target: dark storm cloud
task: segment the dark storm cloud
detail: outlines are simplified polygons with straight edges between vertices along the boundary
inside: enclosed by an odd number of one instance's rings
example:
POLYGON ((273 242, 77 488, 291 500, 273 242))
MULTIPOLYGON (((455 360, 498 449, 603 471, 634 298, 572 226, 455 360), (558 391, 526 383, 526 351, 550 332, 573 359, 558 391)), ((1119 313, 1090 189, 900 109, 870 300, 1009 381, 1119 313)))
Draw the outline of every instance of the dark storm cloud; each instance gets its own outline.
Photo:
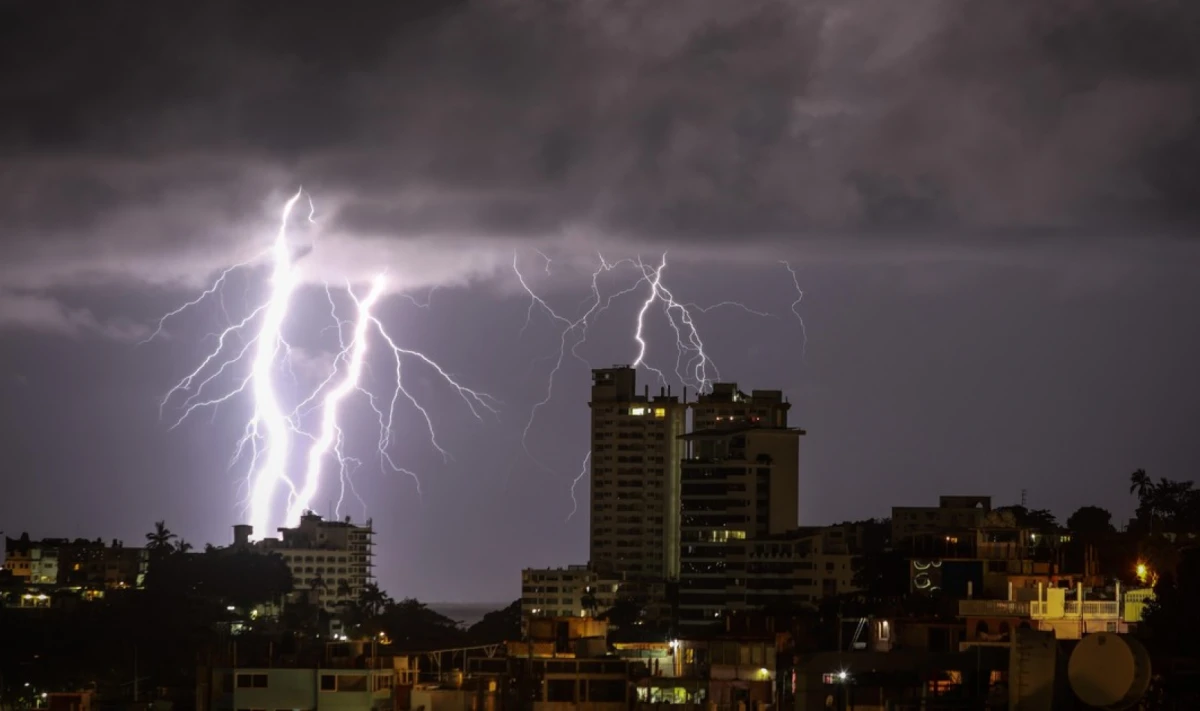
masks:
POLYGON ((341 238, 445 236, 552 239, 575 227, 616 239, 710 243, 869 233, 938 235, 1136 232, 1188 222, 1199 211, 1200 4, 1184 0, 1150 2, 949 0, 801 2, 497 2, 470 3, 358 3, 24 4, 0 23, 1 138, 8 159, 0 170, 4 238, 15 259, 44 265, 23 275, 29 284, 68 270, 43 266, 62 258, 78 271, 151 271, 174 258, 210 270, 223 250, 269 217, 264 201, 302 182, 336 218, 326 226, 341 238))

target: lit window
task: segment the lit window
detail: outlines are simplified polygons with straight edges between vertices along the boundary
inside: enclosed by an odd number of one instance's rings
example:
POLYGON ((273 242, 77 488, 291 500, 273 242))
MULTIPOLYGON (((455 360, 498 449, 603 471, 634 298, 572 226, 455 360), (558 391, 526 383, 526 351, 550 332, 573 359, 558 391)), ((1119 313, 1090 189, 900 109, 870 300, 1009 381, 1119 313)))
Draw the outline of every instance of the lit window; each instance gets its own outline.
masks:
POLYGON ((641 407, 634 407, 629 409, 629 414, 632 416, 642 416, 646 414, 647 408, 641 407))
POLYGON ((665 408, 655 408, 654 413, 655 418, 665 418, 666 410, 665 408))

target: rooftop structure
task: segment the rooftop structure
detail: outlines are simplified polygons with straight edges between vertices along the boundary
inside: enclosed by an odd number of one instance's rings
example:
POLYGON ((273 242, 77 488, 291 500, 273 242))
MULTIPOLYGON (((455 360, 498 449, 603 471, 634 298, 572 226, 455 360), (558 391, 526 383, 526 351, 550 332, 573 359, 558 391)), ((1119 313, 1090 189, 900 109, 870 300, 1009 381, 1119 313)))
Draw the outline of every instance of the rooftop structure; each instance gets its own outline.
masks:
POLYGON ((265 538, 253 543, 249 540, 253 532, 249 525, 234 525, 234 547, 247 547, 278 553, 284 559, 292 573, 295 587, 300 591, 308 591, 318 604, 332 611, 355 601, 360 597, 364 588, 372 579, 372 522, 369 518, 363 525, 353 523, 350 519, 328 521, 310 511, 302 516, 299 526, 292 528, 279 528, 280 538, 265 538))
POLYGON ((749 395, 739 390, 737 383, 718 383, 713 383, 710 392, 700 394, 696 402, 691 405, 693 420, 692 426, 694 431, 718 428, 731 425, 758 425, 777 428, 787 427, 787 419, 791 404, 786 401, 781 390, 752 390, 749 395))

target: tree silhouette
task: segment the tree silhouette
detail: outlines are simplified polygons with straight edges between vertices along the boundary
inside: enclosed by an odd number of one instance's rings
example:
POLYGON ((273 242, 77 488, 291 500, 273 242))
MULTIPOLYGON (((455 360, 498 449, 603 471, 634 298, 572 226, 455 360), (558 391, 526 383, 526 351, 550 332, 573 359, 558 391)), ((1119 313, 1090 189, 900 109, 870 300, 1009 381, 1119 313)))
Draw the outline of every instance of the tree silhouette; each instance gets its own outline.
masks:
POLYGON ((591 586, 588 586, 581 598, 581 603, 584 609, 588 611, 590 615, 595 616, 599 606, 598 600, 591 586))
POLYGON ((1052 512, 1044 509, 1029 509, 1020 505, 997 507, 996 511, 1011 513, 1018 527, 1035 530, 1042 533, 1050 533, 1060 530, 1056 518, 1052 512))
POLYGON ((613 606, 600 615, 600 618, 608 621, 618 629, 627 630, 639 622, 645 614, 645 605, 639 600, 630 596, 621 596, 613 606))
POLYGON ((521 634, 521 601, 518 599, 505 608, 487 613, 477 622, 468 628, 467 635, 471 644, 490 644, 518 640, 521 634))
POLYGON ((1182 656, 1193 656, 1195 640, 1200 634, 1200 617, 1195 614, 1195 602, 1200 599, 1200 548, 1193 547, 1182 551, 1175 572, 1164 572, 1155 588, 1155 598, 1147 603, 1139 630, 1146 633, 1157 648, 1167 653, 1182 656))
POLYGON ((455 621, 431 609, 416 599, 408 598, 388 605, 377 620, 381 630, 391 639, 394 646, 405 651, 418 651, 459 646, 465 642, 466 634, 455 621))
POLYGON ((1139 500, 1143 500, 1147 494, 1153 491, 1154 485, 1151 479, 1144 469, 1139 468, 1132 473, 1130 479, 1130 493, 1136 493, 1139 500))
POLYGON ((1090 505, 1079 508, 1067 519, 1066 526, 1071 533, 1084 538, 1094 538, 1116 532, 1111 522, 1113 514, 1102 508, 1090 505))
POLYGON ((166 527, 165 521, 156 521, 154 531, 146 534, 147 545, 146 548, 153 552, 164 552, 170 549, 174 540, 179 537, 166 527))
POLYGON ((363 586, 359 596, 359 603, 367 614, 371 616, 378 616, 388 605, 392 604, 391 599, 384 593, 380 589, 376 583, 370 582, 363 586))
POLYGON ((1138 469, 1131 477, 1131 490, 1139 494, 1139 505, 1136 512, 1136 522, 1139 530, 1153 534, 1170 533, 1181 534, 1200 533, 1200 493, 1191 481, 1178 481, 1162 478, 1157 482, 1152 482, 1144 470, 1138 469))

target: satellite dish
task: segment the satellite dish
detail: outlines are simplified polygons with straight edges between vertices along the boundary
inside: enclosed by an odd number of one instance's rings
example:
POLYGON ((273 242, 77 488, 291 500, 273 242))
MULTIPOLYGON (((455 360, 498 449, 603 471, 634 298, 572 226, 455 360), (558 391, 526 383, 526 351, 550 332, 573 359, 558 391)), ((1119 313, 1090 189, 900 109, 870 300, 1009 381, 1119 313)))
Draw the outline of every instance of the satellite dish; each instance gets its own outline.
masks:
POLYGON ((1068 677, 1071 688, 1079 699, 1089 706, 1116 711, 1130 708, 1137 704, 1148 690, 1151 679, 1151 662, 1147 650, 1134 638, 1106 632, 1088 635, 1075 647, 1068 664, 1068 677))

